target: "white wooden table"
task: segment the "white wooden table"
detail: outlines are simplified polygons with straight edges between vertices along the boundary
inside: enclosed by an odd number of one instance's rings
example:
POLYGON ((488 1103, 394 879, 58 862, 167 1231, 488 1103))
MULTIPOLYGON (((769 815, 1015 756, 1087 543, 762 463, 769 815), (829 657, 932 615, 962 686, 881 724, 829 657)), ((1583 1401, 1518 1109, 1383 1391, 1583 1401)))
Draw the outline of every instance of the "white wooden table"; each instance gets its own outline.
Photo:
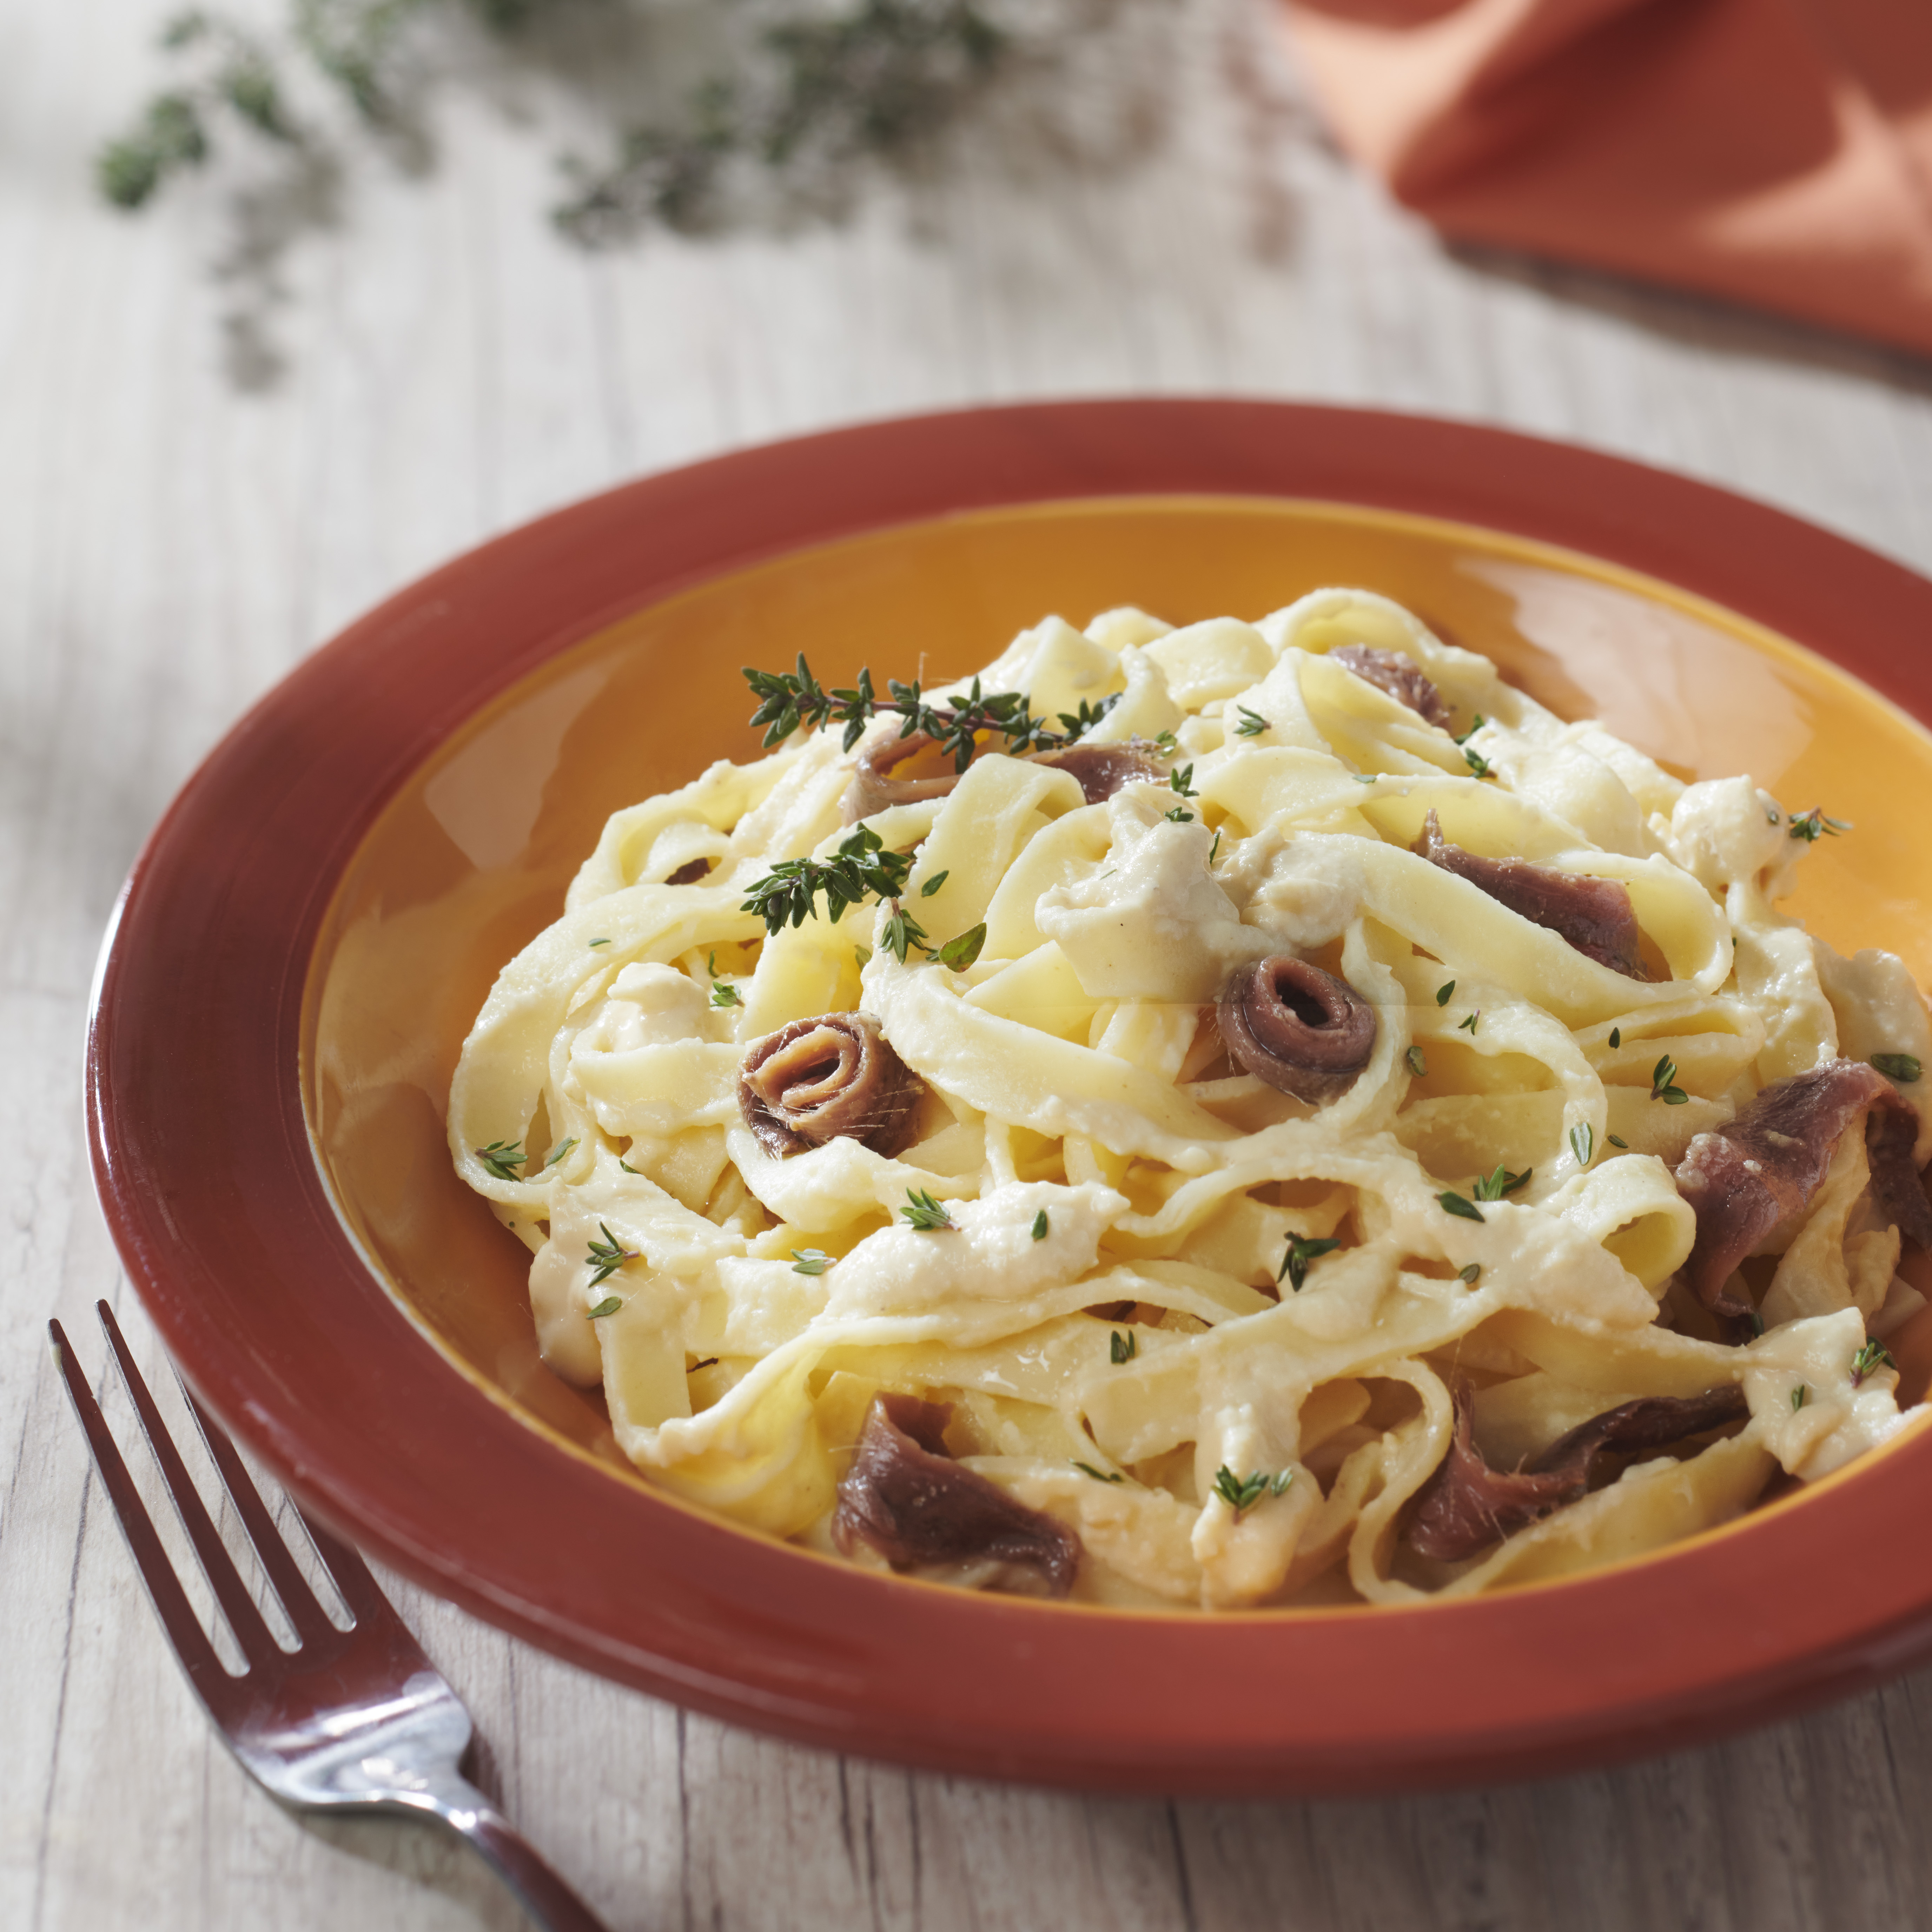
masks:
MULTIPOLYGON (((10 1142, 0 1196, 0 1926, 46 1930, 514 1927, 518 1916, 472 1859, 414 1826, 297 1822, 252 1787, 214 1738, 169 1658, 64 1408, 44 1338, 54 1313, 100 1358, 88 1305, 116 1300, 151 1363, 155 1350, 104 1234, 87 1179, 77 1083, 87 977, 113 893, 144 832, 206 748, 301 653, 409 578, 510 524, 640 471, 850 419, 991 400, 1128 392, 1234 392, 1358 402, 1478 418, 1598 445, 1743 488, 1932 569, 1932 367, 1579 273, 1450 256, 1325 146, 1261 0, 1195 0, 1088 84, 1106 102, 1137 86, 1156 113, 1132 164, 1068 173, 1012 142, 980 142, 914 201, 882 194, 844 230, 680 243, 589 260, 548 232, 546 147, 476 107, 453 112, 441 173, 363 199, 346 230, 296 258, 280 386, 239 394, 220 368, 212 206, 193 196, 131 224, 92 202, 86 160, 150 79, 144 40, 168 0, 0 0, 0 1051, 10 1142)), ((1170 1804, 1087 1798, 907 1774, 761 1740, 589 1678, 399 1582, 397 1600, 477 1716, 485 1782, 616 1928, 1900 1928, 1922 1926, 1932 1870, 1932 1674, 1715 1749, 1520 1788, 1369 1804, 1170 1804)))

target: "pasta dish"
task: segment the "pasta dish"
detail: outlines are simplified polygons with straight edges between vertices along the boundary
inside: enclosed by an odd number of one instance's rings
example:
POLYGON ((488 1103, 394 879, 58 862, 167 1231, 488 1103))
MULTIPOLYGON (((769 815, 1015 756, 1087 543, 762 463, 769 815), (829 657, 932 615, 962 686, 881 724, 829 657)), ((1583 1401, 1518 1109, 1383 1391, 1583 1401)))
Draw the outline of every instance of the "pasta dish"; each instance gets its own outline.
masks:
POLYGON ((1687 784, 1593 722, 1565 722, 1384 597, 1333 589, 1264 618, 1171 626, 1136 609, 1038 624, 970 681, 826 690, 809 670, 748 672, 767 752, 613 815, 554 923, 504 968, 463 1049, 448 1117, 457 1169, 531 1251, 530 1304, 545 1362, 605 1398, 619 1446, 654 1484, 740 1524, 881 1570, 1102 1604, 1234 1608, 1458 1598, 1634 1556, 1724 1522, 1912 1426, 1886 1341, 1923 1304, 1898 1270, 1902 1241, 1932 1246, 1931 1129, 1913 1100, 1932 1040, 1922 994, 1890 953, 1841 957, 1776 909, 1801 859, 1852 829, 1734 778, 1687 784))

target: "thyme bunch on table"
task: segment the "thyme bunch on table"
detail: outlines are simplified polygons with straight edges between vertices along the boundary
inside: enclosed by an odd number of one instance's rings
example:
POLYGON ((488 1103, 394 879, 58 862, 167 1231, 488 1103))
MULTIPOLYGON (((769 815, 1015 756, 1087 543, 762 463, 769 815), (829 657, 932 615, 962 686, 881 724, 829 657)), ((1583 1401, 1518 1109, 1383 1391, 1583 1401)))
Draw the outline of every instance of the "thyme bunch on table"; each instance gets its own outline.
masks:
MULTIPOLYGON (((161 82, 94 156, 98 188, 115 206, 136 210, 196 174, 212 173, 229 192, 218 274, 231 291, 230 336, 244 308, 266 358, 266 313, 283 294, 280 263, 303 237, 338 226, 358 164, 374 157, 406 176, 426 173, 437 159, 432 110, 441 95, 464 88, 560 130, 560 195, 550 213, 561 232, 585 248, 604 248, 665 229, 687 235, 839 218, 876 179, 932 173, 930 159, 996 89, 1024 74, 1046 123, 1068 120, 1061 74, 1117 16, 1172 7, 1172 0, 740 0, 727 5, 678 0, 285 0, 277 13, 193 6, 170 19, 159 34, 161 82)), ((1076 163, 1082 139, 1072 126, 1043 126, 1044 146, 1076 163)))

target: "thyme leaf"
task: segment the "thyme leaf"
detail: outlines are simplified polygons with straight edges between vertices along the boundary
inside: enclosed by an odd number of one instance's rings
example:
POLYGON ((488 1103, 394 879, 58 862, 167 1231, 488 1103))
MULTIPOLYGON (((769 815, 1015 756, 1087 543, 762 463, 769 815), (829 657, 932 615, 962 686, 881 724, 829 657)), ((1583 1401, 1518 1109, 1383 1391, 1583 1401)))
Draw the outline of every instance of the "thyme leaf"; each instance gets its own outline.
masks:
POLYGON ((1458 1023, 1456 1030, 1469 1031, 1473 1037, 1476 1034, 1480 1016, 1480 1010, 1474 1010, 1466 1016, 1464 1019, 1458 1023))
POLYGON ((935 1199, 929 1190, 908 1190, 906 1204, 898 1210, 914 1229, 922 1232, 955 1231, 956 1227, 946 1207, 935 1199))
POLYGON ((1896 1360, 1882 1343, 1875 1340, 1868 1340, 1854 1357, 1851 1366, 1851 1384, 1854 1389, 1861 1386, 1864 1378, 1883 1368, 1897 1369, 1896 1360))
POLYGON ((922 897, 930 897, 939 890, 950 876, 950 869, 941 871, 925 882, 920 890, 922 897))
POLYGON ((1418 1044, 1412 1044, 1406 1050, 1405 1055, 1406 1063, 1412 1073, 1418 1078, 1426 1077, 1428 1071, 1426 1058, 1422 1047, 1418 1044))
POLYGON ((590 1318, 595 1319, 608 1316, 619 1312, 624 1305, 622 1298, 614 1294, 605 1298, 587 1310, 590 1318))
POLYGON ((1568 1136, 1570 1144, 1580 1168, 1588 1168, 1594 1151, 1594 1130, 1589 1123, 1580 1123, 1571 1128, 1568 1136))
POLYGON ((1854 829, 1851 823, 1825 816, 1821 808, 1815 806, 1804 813, 1792 814, 1787 836, 1792 839, 1814 844, 1822 836, 1834 836, 1854 829))
POLYGON ((1294 1472, 1292 1468, 1275 1474, 1262 1472, 1252 1472, 1244 1478, 1239 1477, 1226 1463, 1216 1472, 1212 1492, 1228 1504, 1237 1523, 1244 1513, 1267 1496, 1282 1495, 1292 1483, 1294 1472))
POLYGON ((1810 1396, 1808 1384, 1802 1384, 1792 1389, 1790 1397, 1790 1407, 1794 1412, 1800 1411, 1806 1406, 1810 1396))
POLYGON ((1920 1078, 1922 1070, 1920 1060, 1916 1056, 1904 1054, 1882 1053, 1872 1056, 1870 1063, 1874 1068, 1888 1078, 1906 1084, 1916 1082, 1920 1078))
POLYGON ((518 1171, 525 1164, 526 1157, 520 1143, 496 1141, 473 1150, 494 1178, 506 1181, 516 1181, 521 1177, 518 1171))
POLYGON ((1111 1484, 1121 1484, 1126 1479, 1120 1472, 1106 1472, 1084 1461, 1073 1460, 1070 1465, 1094 1480, 1111 1484))
POLYGON ((1471 1190, 1477 1202, 1490 1202, 1498 1201, 1523 1186, 1531 1178, 1534 1169, 1526 1169, 1519 1173, 1512 1173, 1500 1162, 1490 1174, 1478 1178, 1471 1190))
POLYGON ((1621 1036, 1620 1028, 1613 1027, 1609 1036, 1608 1044, 1612 1050, 1619 1048, 1621 1045, 1621 1036))
POLYGON ((1628 1150, 1628 1144, 1621 1138, 1613 1134, 1606 1136, 1610 1144, 1621 1150, 1628 1150))
POLYGON ((939 962, 956 972, 964 973, 976 962, 983 948, 987 935, 987 924, 982 922, 941 945, 936 955, 939 962))
POLYGON ((822 1276, 836 1258, 825 1251, 814 1247, 790 1250, 793 1258, 793 1271, 807 1276, 822 1276))
POLYGON ((1237 706, 1238 721, 1234 734, 1240 737, 1253 737, 1259 736, 1270 728, 1270 722, 1246 706, 1237 706))
POLYGON ((591 1241, 586 1259, 594 1268, 590 1285, 597 1286, 636 1255, 634 1251, 626 1250, 607 1226, 600 1221, 598 1226, 604 1240, 591 1241))
POLYGON ((1480 1222, 1486 1220, 1480 1210, 1470 1201, 1453 1190, 1444 1190, 1435 1197, 1445 1212, 1454 1216, 1480 1222))
POLYGON ((1198 795, 1193 788, 1192 783, 1195 766, 1190 763, 1184 767, 1178 767, 1169 772, 1169 783, 1171 788, 1183 799, 1193 798, 1198 795))
POLYGON ((1046 1239, 1049 1233, 1048 1211, 1042 1207, 1037 1213, 1031 1226, 1031 1238, 1036 1242, 1046 1239))
POLYGON ((553 1151, 543 1164, 544 1171, 560 1163, 578 1143, 574 1136, 566 1139, 553 1151))
POLYGON ((1164 818, 1170 822, 1181 823, 1195 823, 1195 814, 1182 806, 1177 806, 1164 814, 1164 818))
POLYGON ((1471 1263, 1462 1268, 1458 1273, 1458 1279, 1467 1285, 1475 1285, 1482 1271, 1479 1264, 1471 1263))
POLYGON ((1282 1263, 1277 1274, 1277 1282, 1286 1278, 1294 1292, 1299 1292, 1304 1284, 1309 1265, 1313 1260, 1340 1248, 1341 1242, 1334 1238, 1307 1240, 1290 1235, 1282 1263))
POLYGON ((1439 1008, 1444 1006, 1454 992, 1456 982, 1454 979, 1438 988, 1435 997, 1436 1003, 1439 1008))
POLYGON ((1654 1068, 1651 1098, 1671 1105, 1687 1104, 1690 1096, 1681 1087, 1675 1084, 1678 1070, 1673 1060, 1666 1054, 1660 1058, 1654 1068))
POLYGON ((1113 1365, 1124 1365, 1135 1359, 1138 1352, 1138 1336, 1132 1329, 1124 1332, 1117 1329, 1111 1333, 1109 1346, 1110 1360, 1113 1365))
POLYGON ((741 1008, 743 1004, 740 992, 736 986, 722 981, 713 983, 710 990, 710 1004, 713 1009, 741 1008))

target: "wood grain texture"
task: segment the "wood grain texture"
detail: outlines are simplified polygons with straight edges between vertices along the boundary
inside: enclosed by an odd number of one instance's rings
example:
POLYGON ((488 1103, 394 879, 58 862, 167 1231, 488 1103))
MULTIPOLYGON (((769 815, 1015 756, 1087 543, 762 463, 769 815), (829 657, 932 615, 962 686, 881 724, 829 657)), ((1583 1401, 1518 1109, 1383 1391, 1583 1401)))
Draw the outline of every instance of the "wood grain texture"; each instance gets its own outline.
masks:
MULTIPOLYGON (((0 1048, 13 1135, 0 1202, 0 1924, 39 1932, 517 1926, 518 1915, 472 1858, 414 1826, 296 1822, 233 1767, 176 1673, 87 1466, 44 1342, 50 1313, 100 1362, 88 1305, 106 1294, 160 1372, 91 1200, 76 1096, 88 970, 118 882, 144 833, 203 750, 301 652, 406 579, 496 530, 624 477, 754 440, 865 417, 993 400, 1120 392, 1238 392, 1413 408, 1577 440, 1765 496, 1924 568, 1932 567, 1932 370, 1901 357, 1566 270, 1449 255, 1328 148, 1260 0, 1194 0, 1144 17, 1125 51, 1079 65, 1072 106, 1111 133, 1078 167, 1058 162, 1023 118, 988 129, 928 182, 872 196, 844 228, 650 244, 609 259, 572 253, 542 219, 555 186, 544 144, 481 108, 451 104, 444 167, 423 184, 352 194, 352 220, 292 259, 281 384, 242 394, 221 366, 217 194, 204 188, 130 224, 89 199, 88 154, 148 83, 144 38, 170 7, 142 0, 0 0, 0 1048)), ((1540 1785, 1376 1803, 1161 1804, 978 1784, 845 1761, 726 1729, 584 1676, 395 1582, 396 1600, 476 1715, 483 1782, 616 1928, 1395 1932, 1397 1928, 1900 1928, 1922 1924, 1932 1877, 1932 1675, 1718 1748, 1540 1785)))

